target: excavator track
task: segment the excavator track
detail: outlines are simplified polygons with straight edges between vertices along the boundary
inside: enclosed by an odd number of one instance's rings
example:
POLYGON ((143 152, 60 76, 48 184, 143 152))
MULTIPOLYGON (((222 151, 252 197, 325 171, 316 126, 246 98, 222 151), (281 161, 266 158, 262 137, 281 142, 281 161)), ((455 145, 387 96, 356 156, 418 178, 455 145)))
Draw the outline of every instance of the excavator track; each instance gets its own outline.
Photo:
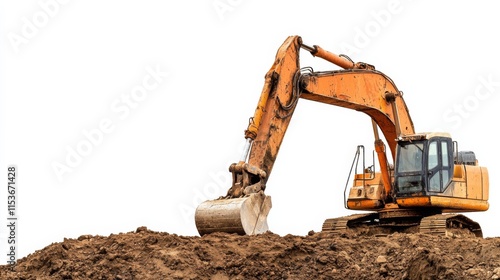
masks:
POLYGON ((322 228, 322 232, 331 233, 344 233, 350 231, 359 234, 378 235, 383 236, 395 232, 418 233, 417 232, 428 234, 446 236, 478 237, 483 238, 482 231, 479 224, 463 215, 459 214, 437 214, 428 216, 421 218, 420 222, 414 220, 398 219, 398 223, 387 223, 387 221, 381 220, 378 213, 370 213, 368 214, 355 214, 343 217, 326 219, 323 224, 322 228))
POLYGON ((322 232, 341 233, 347 230, 347 229, 351 229, 358 228, 364 225, 369 226, 374 224, 375 220, 379 215, 376 213, 371 213, 369 214, 355 214, 343 217, 326 219, 322 226, 322 232))
POLYGON ((483 237, 482 231, 479 224, 463 215, 459 214, 438 214, 422 218, 420 225, 420 232, 423 233, 436 235, 455 236, 470 236, 483 237))

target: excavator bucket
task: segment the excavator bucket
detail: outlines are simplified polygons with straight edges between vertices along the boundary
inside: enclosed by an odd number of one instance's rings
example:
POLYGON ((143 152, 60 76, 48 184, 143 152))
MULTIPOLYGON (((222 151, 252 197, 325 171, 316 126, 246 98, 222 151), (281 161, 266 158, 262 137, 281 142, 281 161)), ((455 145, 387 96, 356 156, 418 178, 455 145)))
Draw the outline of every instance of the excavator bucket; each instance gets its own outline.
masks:
POLYGON ((235 233, 243 235, 252 235, 266 232, 268 230, 267 217, 272 205, 270 196, 266 196, 262 191, 258 193, 254 193, 242 198, 220 199, 205 201, 198 206, 195 213, 195 223, 198 231, 201 236, 214 232, 218 232, 235 233))

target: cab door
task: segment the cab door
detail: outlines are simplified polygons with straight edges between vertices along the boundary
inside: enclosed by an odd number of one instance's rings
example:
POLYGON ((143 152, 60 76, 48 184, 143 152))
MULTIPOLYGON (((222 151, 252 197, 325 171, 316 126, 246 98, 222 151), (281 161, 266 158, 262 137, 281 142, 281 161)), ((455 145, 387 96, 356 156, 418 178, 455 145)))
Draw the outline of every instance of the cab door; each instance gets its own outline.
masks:
POLYGON ((442 138, 438 138, 434 139, 431 139, 428 144, 427 155, 427 170, 428 168, 427 176, 428 180, 427 184, 429 192, 443 192, 451 181, 452 172, 453 168, 452 153, 452 144, 450 139, 442 138))

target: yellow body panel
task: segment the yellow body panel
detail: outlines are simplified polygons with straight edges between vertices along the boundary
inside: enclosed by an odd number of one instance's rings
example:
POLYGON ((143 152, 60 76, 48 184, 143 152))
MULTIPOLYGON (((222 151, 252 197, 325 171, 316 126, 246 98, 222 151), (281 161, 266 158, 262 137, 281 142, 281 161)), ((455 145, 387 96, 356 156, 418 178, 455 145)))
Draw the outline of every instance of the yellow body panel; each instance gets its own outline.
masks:
MULTIPOLYGON (((487 168, 478 166, 457 164, 454 168, 454 176, 452 180, 442 193, 432 193, 432 195, 424 196, 402 197, 396 199, 396 204, 401 208, 440 208, 444 212, 479 211, 486 211, 489 207, 488 198, 489 200, 489 178, 487 168)), ((384 191, 381 173, 365 173, 355 175, 354 182, 349 192, 347 203, 347 208, 355 210, 376 210, 384 207, 383 201, 384 191)))
POLYGON ((413 197, 397 198, 396 203, 402 208, 434 207, 444 209, 442 210, 446 212, 479 211, 484 211, 488 210, 489 206, 488 202, 484 200, 477 200, 462 198, 451 197, 437 196, 421 196, 419 197, 413 197))
POLYGON ((372 210, 379 209, 383 207, 383 203, 379 200, 365 199, 361 200, 348 200, 347 205, 348 209, 357 210, 372 210))
POLYGON ((347 208, 355 210, 373 210, 382 208, 384 206, 383 201, 384 188, 383 183, 382 177, 380 173, 366 173, 362 174, 355 174, 354 186, 350 189, 348 198, 347 203, 347 208))
POLYGON ((455 165, 454 170, 454 176, 452 181, 444 191, 442 194, 436 194, 439 196, 443 196, 459 198, 465 198, 475 200, 482 200, 487 201, 489 198, 489 179, 487 167, 468 165, 455 165))

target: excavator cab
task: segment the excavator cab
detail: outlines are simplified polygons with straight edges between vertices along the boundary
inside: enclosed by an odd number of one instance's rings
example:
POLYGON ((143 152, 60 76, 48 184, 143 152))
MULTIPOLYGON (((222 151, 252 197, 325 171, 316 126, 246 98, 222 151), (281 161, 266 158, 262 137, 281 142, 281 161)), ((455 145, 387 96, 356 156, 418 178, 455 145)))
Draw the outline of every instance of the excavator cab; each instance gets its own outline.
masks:
POLYGON ((425 138, 420 140, 403 140, 398 142, 397 149, 395 177, 395 187, 396 196, 408 196, 423 195, 435 193, 442 193, 449 185, 451 181, 453 169, 453 144, 449 135, 443 134, 435 134, 429 139, 425 138))
POLYGON ((448 133, 423 133, 419 134, 402 136, 398 141, 394 174, 394 196, 399 207, 406 208, 416 208, 437 209, 442 212, 485 211, 489 208, 488 199, 489 180, 487 167, 479 166, 473 152, 457 152, 457 145, 448 133))

